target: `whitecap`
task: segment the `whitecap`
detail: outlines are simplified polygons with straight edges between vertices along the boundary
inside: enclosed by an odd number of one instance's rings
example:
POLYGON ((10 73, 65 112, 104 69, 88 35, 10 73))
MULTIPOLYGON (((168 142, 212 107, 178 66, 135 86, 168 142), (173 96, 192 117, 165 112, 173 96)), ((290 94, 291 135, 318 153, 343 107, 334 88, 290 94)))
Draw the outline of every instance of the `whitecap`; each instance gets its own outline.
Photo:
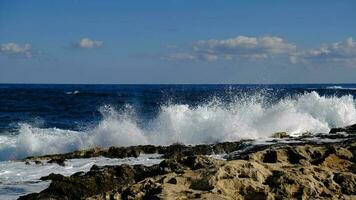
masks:
POLYGON ((173 143, 195 144, 210 143, 248 139, 268 138, 275 132, 285 131, 292 135, 297 136, 305 132, 318 133, 327 133, 333 127, 340 127, 356 123, 356 110, 354 98, 350 95, 338 97, 334 96, 321 96, 316 92, 310 92, 271 103, 259 96, 236 99, 233 103, 224 104, 217 100, 193 107, 185 104, 172 104, 162 105, 158 115, 143 125, 138 123, 139 118, 132 107, 128 106, 122 110, 118 111, 109 106, 102 106, 101 111, 103 118, 94 128, 83 131, 74 131, 55 128, 39 128, 30 124, 21 124, 17 136, 0 136, 0 160, 18 159, 27 156, 69 152, 78 149, 94 147, 124 146, 148 144, 161 145, 169 145, 173 143))

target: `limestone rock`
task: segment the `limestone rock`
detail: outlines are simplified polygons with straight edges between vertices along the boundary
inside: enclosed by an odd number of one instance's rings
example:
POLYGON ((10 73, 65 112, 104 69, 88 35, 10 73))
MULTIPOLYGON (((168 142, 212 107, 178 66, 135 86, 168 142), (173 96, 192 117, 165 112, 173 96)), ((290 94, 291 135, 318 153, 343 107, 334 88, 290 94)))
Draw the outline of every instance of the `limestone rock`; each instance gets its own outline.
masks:
MULTIPOLYGON (((94 165, 87 173, 80 172, 67 177, 53 173, 41 179, 53 181, 48 188, 39 193, 29 194, 19 199, 119 199, 228 199, 239 199, 243 200, 256 199, 272 200, 285 199, 355 199, 356 195, 355 153, 356 149, 356 139, 352 138, 339 143, 329 144, 288 144, 274 145, 252 148, 248 151, 240 152, 238 156, 232 157, 228 160, 218 160, 208 156, 201 155, 219 146, 200 146, 199 148, 177 145, 171 148, 166 155, 172 155, 159 164, 151 166, 136 165, 132 166, 127 165, 98 167, 94 165)), ((240 146, 233 144, 228 144, 219 148, 232 150, 240 146)), ((121 151, 110 149, 111 155, 121 156, 121 151)), ((137 155, 141 150, 135 151, 131 149, 129 155, 137 155)), ((146 151, 153 151, 154 147, 147 147, 146 151)))

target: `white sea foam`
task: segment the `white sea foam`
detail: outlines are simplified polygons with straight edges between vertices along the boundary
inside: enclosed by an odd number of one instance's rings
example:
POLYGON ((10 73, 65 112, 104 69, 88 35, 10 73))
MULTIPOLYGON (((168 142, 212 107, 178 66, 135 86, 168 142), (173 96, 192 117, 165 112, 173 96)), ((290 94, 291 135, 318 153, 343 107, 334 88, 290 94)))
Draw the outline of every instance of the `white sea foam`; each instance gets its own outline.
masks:
POLYGON ((329 86, 325 88, 329 89, 342 89, 344 87, 340 86, 329 86))
POLYGON ((104 118, 94 128, 87 131, 73 131, 54 128, 44 129, 25 124, 20 125, 19 134, 15 136, 0 136, 0 159, 4 160, 20 158, 31 155, 36 155, 66 152, 77 149, 98 146, 104 147, 115 146, 124 146, 144 144, 169 145, 176 142, 188 144, 210 143, 243 139, 267 138, 273 133, 279 131, 285 131, 293 135, 298 135, 305 132, 320 133, 329 131, 331 127, 339 127, 356 123, 356 108, 354 98, 350 95, 339 97, 329 97, 321 96, 314 91, 290 98, 286 98, 272 104, 266 101, 260 96, 239 99, 227 105, 214 101, 194 107, 182 104, 170 104, 162 106, 156 117, 152 119, 143 126, 138 124, 138 117, 130 106, 120 111, 115 110, 109 106, 104 106, 101 110, 104 118))
POLYGON ((325 88, 327 89, 342 90, 356 90, 356 88, 345 87, 339 86, 335 85, 337 86, 329 86, 325 88))
POLYGON ((73 91, 66 92, 67 95, 72 95, 73 94, 74 95, 79 93, 79 91, 77 90, 73 91))

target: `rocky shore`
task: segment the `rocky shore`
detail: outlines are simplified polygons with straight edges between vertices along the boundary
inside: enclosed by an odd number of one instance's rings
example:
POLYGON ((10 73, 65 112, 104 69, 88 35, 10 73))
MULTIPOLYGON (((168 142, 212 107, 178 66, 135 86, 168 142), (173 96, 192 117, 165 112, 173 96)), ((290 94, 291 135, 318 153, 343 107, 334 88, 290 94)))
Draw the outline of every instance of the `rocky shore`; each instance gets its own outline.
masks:
POLYGON ((104 156, 112 158, 136 157, 142 154, 159 153, 166 159, 160 163, 152 166, 134 165, 123 165, 99 167, 94 165, 89 172, 79 172, 67 177, 57 174, 51 174, 40 179, 45 180, 51 180, 50 186, 39 193, 35 193, 20 197, 22 199, 142 199, 272 199, 356 199, 356 125, 332 130, 328 134, 321 134, 312 137, 308 135, 297 138, 289 137, 285 134, 277 134, 283 136, 258 145, 250 140, 206 145, 188 146, 177 144, 169 146, 153 146, 113 147, 106 149, 98 148, 73 152, 71 153, 27 158, 23 160, 29 164, 45 162, 54 162, 65 166, 66 159, 79 158, 86 158, 96 156, 104 156), (215 158, 209 155, 227 153, 224 160, 215 158))

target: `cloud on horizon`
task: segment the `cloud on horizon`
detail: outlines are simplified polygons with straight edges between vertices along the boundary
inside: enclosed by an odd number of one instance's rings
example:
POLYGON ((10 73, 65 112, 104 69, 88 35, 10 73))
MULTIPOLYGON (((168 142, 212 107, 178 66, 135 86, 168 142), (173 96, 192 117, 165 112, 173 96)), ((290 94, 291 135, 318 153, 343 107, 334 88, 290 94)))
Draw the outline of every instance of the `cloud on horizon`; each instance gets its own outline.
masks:
POLYGON ((103 46, 104 45, 103 41, 94 40, 87 37, 83 37, 85 38, 82 38, 78 41, 75 43, 74 42, 74 47, 76 47, 86 49, 90 49, 99 48, 103 46))
POLYGON ((232 38, 220 40, 213 39, 209 40, 202 40, 198 41, 193 44, 191 52, 181 52, 169 54, 167 57, 168 60, 193 60, 214 61, 220 59, 228 60, 237 59, 249 59, 247 60, 256 59, 264 59, 280 55, 287 55, 296 51, 296 45, 286 42, 284 39, 274 36, 254 37, 240 36, 235 37, 237 38, 232 38))
POLYGON ((274 36, 253 37, 243 36, 238 36, 233 38, 218 40, 214 39, 208 40, 201 40, 194 43, 188 51, 173 52, 165 56, 164 59, 172 61, 205 61, 210 62, 218 60, 234 60, 239 61, 243 60, 254 61, 259 61, 269 59, 280 59, 281 62, 285 62, 291 64, 301 64, 305 65, 314 64, 340 64, 344 66, 356 66, 356 41, 351 37, 347 38, 345 41, 337 42, 330 44, 322 45, 318 48, 312 49, 298 49, 296 45, 287 41, 282 38, 274 36), (281 60, 280 58, 287 58, 281 60))
POLYGON ((0 44, 0 54, 11 56, 22 56, 27 58, 31 58, 33 56, 33 52, 32 45, 27 43, 25 44, 21 44, 13 42, 8 43, 0 44))
POLYGON ((356 65, 356 40, 355 42, 351 36, 344 41, 322 46, 316 49, 311 49, 298 52, 290 56, 290 62, 294 64, 301 63, 307 64, 309 63, 318 64, 318 63, 322 64, 327 63, 339 63, 345 65, 356 65))

